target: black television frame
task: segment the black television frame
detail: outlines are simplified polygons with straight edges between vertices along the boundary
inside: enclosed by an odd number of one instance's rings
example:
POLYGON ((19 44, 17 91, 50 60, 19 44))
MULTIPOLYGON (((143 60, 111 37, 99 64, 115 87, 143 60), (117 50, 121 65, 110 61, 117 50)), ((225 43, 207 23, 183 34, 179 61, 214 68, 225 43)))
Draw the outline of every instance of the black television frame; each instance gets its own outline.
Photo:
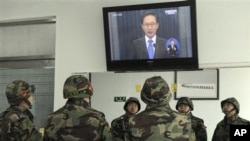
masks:
POLYGON ((108 7, 103 7, 103 17, 105 45, 106 61, 107 72, 108 71, 123 71, 121 72, 128 71, 155 71, 178 70, 195 70, 199 68, 198 65, 198 40, 197 33, 196 10, 196 1, 194 0, 188 0, 184 1, 175 1, 160 3, 139 4, 137 5, 128 5, 108 7), (137 10, 154 9, 163 8, 180 7, 182 6, 189 6, 190 8, 190 17, 191 35, 192 53, 192 57, 176 58, 151 59, 132 60, 126 59, 128 60, 112 60, 111 54, 112 56, 111 40, 109 24, 109 12, 115 12, 124 11, 137 10))

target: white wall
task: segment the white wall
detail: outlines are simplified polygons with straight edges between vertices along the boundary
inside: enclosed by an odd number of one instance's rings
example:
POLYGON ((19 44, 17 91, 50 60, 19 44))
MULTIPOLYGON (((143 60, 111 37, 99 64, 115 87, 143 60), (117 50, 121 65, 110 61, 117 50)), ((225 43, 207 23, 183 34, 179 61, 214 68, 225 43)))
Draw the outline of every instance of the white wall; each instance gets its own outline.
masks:
MULTIPOLYGON (((62 97, 62 88, 65 79, 74 72, 106 72, 106 67, 104 49, 103 24, 102 19, 102 12, 101 8, 105 6, 157 2, 166 2, 166 0, 107 0, 21 0, 0 0, 0 21, 15 19, 51 16, 56 16, 56 53, 55 76, 55 93, 54 110, 64 105, 65 101, 62 97)), ((213 67, 244 66, 250 66, 250 19, 250 0, 197 0, 197 18, 198 34, 199 56, 199 63, 200 67, 213 67)), ((248 87, 250 82, 249 77, 249 69, 229 69, 225 69, 222 73, 221 85, 220 90, 221 95, 220 100, 231 95, 237 95, 243 106, 246 106, 249 102, 245 97, 250 91, 248 87), (244 82, 239 82, 239 80, 244 82)), ((196 101, 197 105, 208 105, 206 106, 197 106, 197 115, 204 117, 207 123, 210 136, 214 125, 222 115, 218 107, 220 101, 196 101), (214 116, 207 116, 207 114, 212 115, 214 116), (203 112, 207 110, 210 112, 203 112)), ((246 118, 250 119, 250 117, 242 108, 242 112, 246 118)))
POLYGON ((241 66, 250 65, 249 61, 250 59, 250 49, 249 44, 250 34, 249 30, 250 24, 249 20, 250 18, 250 1, 248 0, 197 0, 197 17, 198 35, 199 57, 200 67, 227 66, 241 66))

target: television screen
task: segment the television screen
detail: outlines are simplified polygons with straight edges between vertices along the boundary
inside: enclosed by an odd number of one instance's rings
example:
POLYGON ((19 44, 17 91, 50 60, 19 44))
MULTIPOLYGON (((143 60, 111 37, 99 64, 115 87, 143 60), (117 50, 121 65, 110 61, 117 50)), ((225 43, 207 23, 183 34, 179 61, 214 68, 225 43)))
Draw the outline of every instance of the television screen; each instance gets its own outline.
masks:
POLYGON ((150 70, 168 70, 191 69, 197 69, 198 67, 197 39, 196 18, 196 11, 195 0, 188 0, 186 1, 180 1, 148 4, 132 5, 122 6, 104 7, 103 10, 104 30, 106 55, 107 71, 127 71, 150 70))

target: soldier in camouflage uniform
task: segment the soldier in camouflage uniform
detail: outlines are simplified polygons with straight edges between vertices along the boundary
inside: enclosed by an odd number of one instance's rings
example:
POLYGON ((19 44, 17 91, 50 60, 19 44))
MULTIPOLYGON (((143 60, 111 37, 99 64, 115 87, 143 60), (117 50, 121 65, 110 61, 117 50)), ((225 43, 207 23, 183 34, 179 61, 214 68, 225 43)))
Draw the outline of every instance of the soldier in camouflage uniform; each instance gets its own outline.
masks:
POLYGON ((110 128, 105 118, 105 114, 90 107, 90 98, 93 94, 93 90, 91 85, 87 78, 81 75, 73 75, 66 79, 63 90, 64 99, 68 99, 66 103, 63 107, 56 111, 48 115, 47 120, 45 127, 44 137, 44 141, 110 141, 111 137, 110 128))
POLYGON ((192 126, 194 133, 195 131, 196 141, 207 141, 207 137, 206 126, 204 124, 204 120, 193 115, 191 111, 193 111, 194 107, 193 103, 191 99, 187 97, 181 97, 177 102, 176 106, 176 110, 181 113, 189 115, 191 119, 192 123, 192 126))
POLYGON ((15 80, 7 85, 6 90, 6 94, 8 102, 10 106, 6 111, 1 114, 2 118, 1 125, 1 141, 42 141, 42 136, 35 128, 33 122, 34 117, 33 116, 29 109, 31 109, 33 101, 33 96, 31 95, 35 92, 35 87, 22 80, 15 80))
POLYGON ((125 102, 124 107, 123 107, 126 113, 119 117, 115 119, 111 122, 111 132, 113 137, 113 141, 120 141, 118 140, 125 141, 127 139, 131 139, 131 137, 130 133, 128 129, 129 125, 128 124, 129 119, 135 115, 136 115, 136 113, 140 111, 140 103, 138 99, 134 97, 131 97, 125 102))
POLYGON ((169 105, 169 101, 171 97, 171 93, 169 87, 167 83, 163 78, 159 76, 148 78, 145 82, 141 91, 141 97, 142 101, 146 104, 146 109, 135 116, 129 122, 130 130, 132 137, 132 141, 195 141, 195 136, 191 126, 191 120, 188 115, 181 114, 177 112, 172 110, 169 105))
POLYGON ((240 109, 240 105, 238 101, 233 97, 231 97, 222 101, 221 104, 222 111, 225 115, 223 120, 218 123, 214 131, 213 138, 212 136, 212 141, 230 141, 230 124, 235 125, 250 125, 250 121, 242 118, 238 116, 240 109))

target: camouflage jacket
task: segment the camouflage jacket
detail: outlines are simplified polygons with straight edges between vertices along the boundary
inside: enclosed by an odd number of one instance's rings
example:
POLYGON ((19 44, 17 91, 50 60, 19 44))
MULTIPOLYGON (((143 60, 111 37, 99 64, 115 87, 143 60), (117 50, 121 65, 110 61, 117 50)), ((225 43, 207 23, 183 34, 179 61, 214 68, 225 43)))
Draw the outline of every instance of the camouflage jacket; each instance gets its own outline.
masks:
POLYGON ((50 114, 47 119, 45 126, 44 139, 44 141, 107 141, 105 140, 110 141, 111 137, 110 128, 105 118, 104 114, 90 107, 88 103, 84 101, 83 103, 79 104, 72 103, 68 101, 65 106, 61 108, 55 112, 50 114))
POLYGON ((191 121, 190 116, 181 114, 172 110, 171 109, 168 104, 158 104, 160 105, 155 105, 147 106, 146 109, 137 115, 129 121, 130 128, 132 136, 132 141, 185 141, 195 141, 195 136, 191 126, 191 121))
POLYGON ((131 139, 131 135, 129 129, 129 119, 130 117, 126 114, 123 115, 115 119, 111 122, 111 131, 113 139, 113 141, 116 141, 120 140, 125 141, 127 139, 131 139))
POLYGON ((203 119, 199 118, 195 116, 190 112, 190 114, 189 114, 191 117, 192 125, 191 123, 192 128, 195 133, 196 139, 196 141, 207 141, 207 136, 206 125, 205 127, 203 119))
POLYGON ((1 130, 2 126, 2 123, 5 116, 8 112, 7 110, 3 112, 0 114, 0 141, 1 141, 1 136, 2 128, 1 130))
POLYGON ((31 112, 27 109, 23 109, 22 107, 18 106, 12 106, 6 110, 5 115, 2 121, 1 141, 42 141, 42 136, 35 128, 33 122, 33 116, 31 112))
POLYGON ((227 119, 225 116, 224 119, 218 123, 214 131, 214 133, 212 137, 212 141, 230 141, 230 124, 237 125, 250 125, 250 121, 249 121, 238 116, 238 114, 237 114, 230 119, 227 119))

